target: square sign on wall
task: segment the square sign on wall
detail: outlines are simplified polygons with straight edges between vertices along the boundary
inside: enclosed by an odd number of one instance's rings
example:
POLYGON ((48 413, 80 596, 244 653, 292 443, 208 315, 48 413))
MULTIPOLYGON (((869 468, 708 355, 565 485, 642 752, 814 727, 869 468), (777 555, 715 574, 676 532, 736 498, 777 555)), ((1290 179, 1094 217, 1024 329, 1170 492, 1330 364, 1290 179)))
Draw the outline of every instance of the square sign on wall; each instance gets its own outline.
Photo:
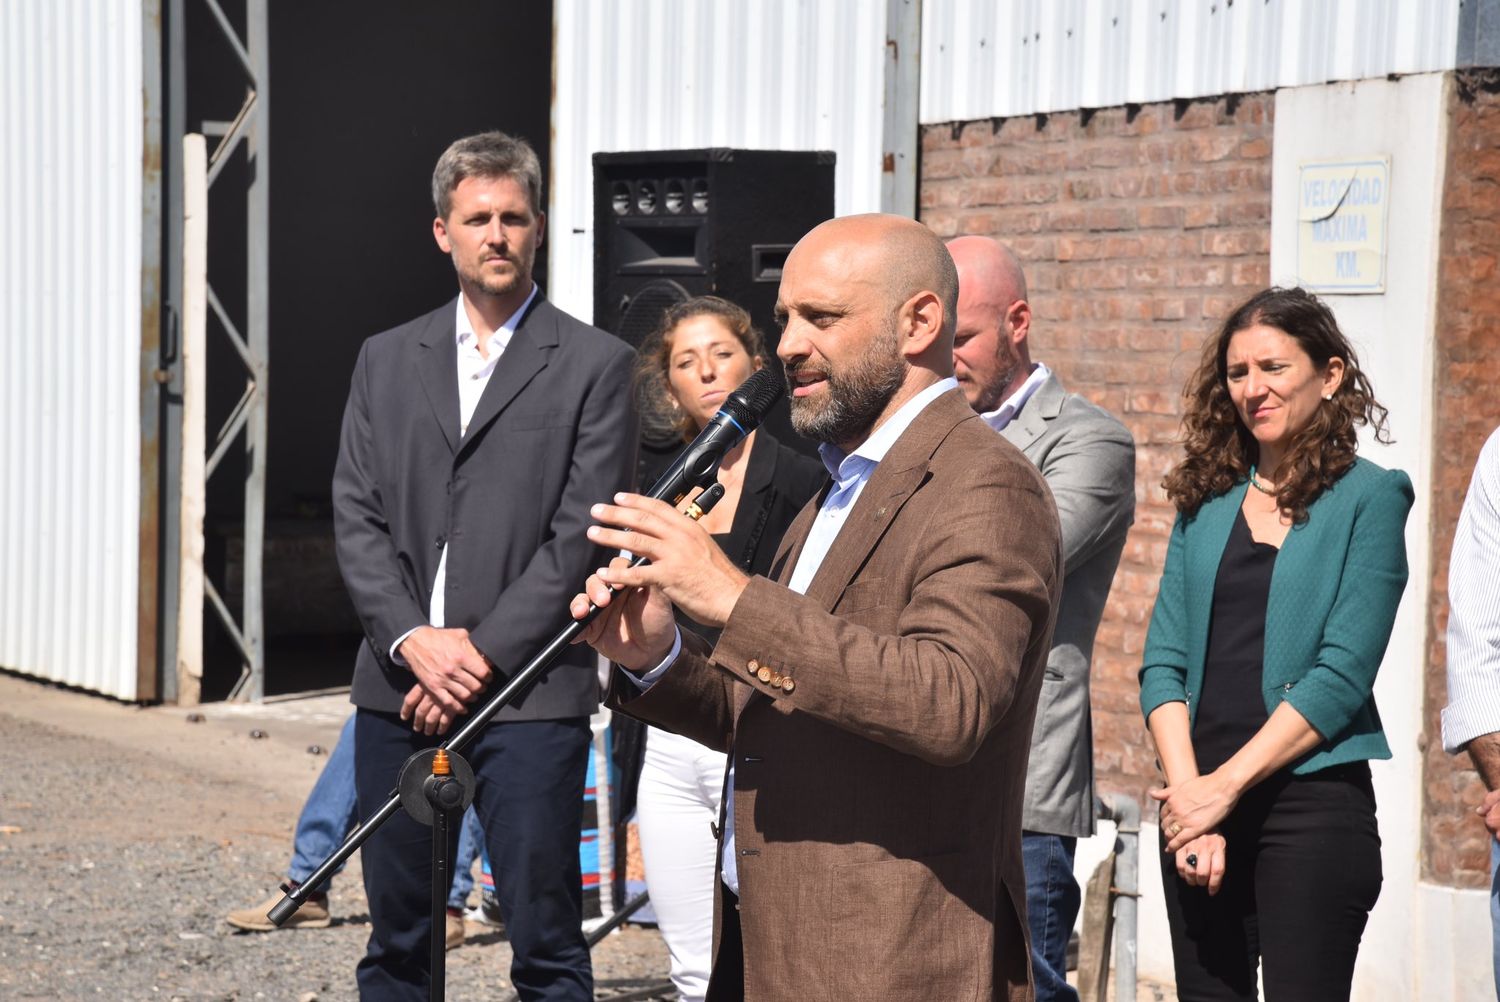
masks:
POLYGON ((1319 293, 1376 294, 1385 292, 1386 226, 1389 197, 1390 157, 1369 157, 1334 161, 1303 162, 1299 167, 1298 202, 1298 245, 1297 274, 1300 285, 1319 293))

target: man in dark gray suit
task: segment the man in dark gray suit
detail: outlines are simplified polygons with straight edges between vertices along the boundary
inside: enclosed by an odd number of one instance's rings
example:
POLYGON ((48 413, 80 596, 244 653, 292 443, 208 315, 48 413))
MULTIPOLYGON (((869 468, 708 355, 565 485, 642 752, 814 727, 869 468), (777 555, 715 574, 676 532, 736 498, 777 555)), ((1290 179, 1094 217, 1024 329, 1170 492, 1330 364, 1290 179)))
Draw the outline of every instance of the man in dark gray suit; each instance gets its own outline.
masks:
POLYGON ((1031 362, 1028 340, 1031 318, 1023 270, 1008 248, 986 237, 961 237, 948 243, 960 281, 953 369, 971 407, 1038 466, 1054 496, 1061 523, 1065 572, 1061 602, 1033 728, 1022 821, 1033 972, 1038 1002, 1079 997, 1065 981, 1067 942, 1079 909, 1080 891, 1072 872, 1077 837, 1093 834, 1093 760, 1088 683, 1094 638, 1134 513, 1134 441, 1128 430, 1109 413, 1065 389, 1045 365, 1031 362))
MULTIPOLYGON (((624 343, 559 311, 542 298, 531 278, 544 227, 539 163, 527 143, 494 131, 456 141, 440 158, 433 177, 434 237, 456 268, 460 295, 442 308, 365 341, 354 370, 333 486, 336 539, 341 570, 367 636, 356 662, 351 698, 356 705, 356 782, 360 814, 367 818, 386 799, 407 756, 432 744, 496 682, 510 676, 567 622, 567 602, 605 555, 585 538, 589 506, 629 487, 637 436, 629 382, 635 355, 624 343)), ((580 826, 591 714, 597 706, 595 658, 578 645, 525 697, 504 710, 465 752, 479 779, 476 800, 514 959, 510 975, 522 999, 592 1000, 592 975, 581 927, 580 826)), ((363 846, 363 870, 373 929, 357 977, 363 999, 426 999, 428 992, 430 832, 402 813, 363 846)))

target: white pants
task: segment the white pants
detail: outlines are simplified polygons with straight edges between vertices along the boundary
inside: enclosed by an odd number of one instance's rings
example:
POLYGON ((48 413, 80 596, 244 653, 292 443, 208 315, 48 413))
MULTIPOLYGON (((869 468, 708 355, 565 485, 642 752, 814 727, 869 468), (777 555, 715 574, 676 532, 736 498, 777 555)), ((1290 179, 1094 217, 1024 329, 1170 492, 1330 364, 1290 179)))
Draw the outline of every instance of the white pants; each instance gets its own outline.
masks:
POLYGON ((714 888, 717 844, 709 826, 718 820, 727 756, 679 735, 650 726, 638 789, 637 817, 647 890, 670 956, 670 977, 684 1002, 702 1002, 706 992, 711 962, 714 888))

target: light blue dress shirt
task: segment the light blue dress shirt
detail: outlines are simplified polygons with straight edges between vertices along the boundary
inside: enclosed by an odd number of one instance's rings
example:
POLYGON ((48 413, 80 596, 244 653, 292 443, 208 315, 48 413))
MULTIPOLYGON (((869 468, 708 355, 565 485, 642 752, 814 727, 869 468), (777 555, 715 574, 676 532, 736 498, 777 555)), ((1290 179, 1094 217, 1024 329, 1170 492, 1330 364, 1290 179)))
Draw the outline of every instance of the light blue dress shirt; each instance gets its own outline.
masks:
MULTIPOLYGON (((819 453, 834 482, 818 512, 787 585, 790 590, 803 595, 837 537, 863 489, 891 448, 921 411, 942 394, 958 387, 957 381, 949 376, 922 390, 875 429, 861 445, 847 455, 832 444, 820 444, 819 453)), ((734 824, 734 759, 731 753, 726 781, 726 824, 723 836, 722 878, 726 886, 737 895, 739 891, 734 824)), ((663 674, 676 659, 681 649, 680 631, 666 659, 649 672, 632 680, 644 690, 663 674)))

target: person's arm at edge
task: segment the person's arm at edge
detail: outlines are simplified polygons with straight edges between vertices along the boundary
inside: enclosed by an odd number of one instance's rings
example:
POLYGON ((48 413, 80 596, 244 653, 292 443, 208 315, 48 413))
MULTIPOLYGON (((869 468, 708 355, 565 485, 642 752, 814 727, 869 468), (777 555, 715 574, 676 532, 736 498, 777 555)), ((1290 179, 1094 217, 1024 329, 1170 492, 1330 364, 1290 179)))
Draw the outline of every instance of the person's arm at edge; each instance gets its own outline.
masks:
POLYGON ((1449 700, 1441 715, 1443 746, 1451 755, 1465 750, 1489 793, 1476 809, 1493 835, 1500 839, 1500 604, 1492 590, 1500 571, 1500 429, 1494 431, 1481 449, 1456 529, 1450 557, 1447 644, 1447 680, 1449 700))

